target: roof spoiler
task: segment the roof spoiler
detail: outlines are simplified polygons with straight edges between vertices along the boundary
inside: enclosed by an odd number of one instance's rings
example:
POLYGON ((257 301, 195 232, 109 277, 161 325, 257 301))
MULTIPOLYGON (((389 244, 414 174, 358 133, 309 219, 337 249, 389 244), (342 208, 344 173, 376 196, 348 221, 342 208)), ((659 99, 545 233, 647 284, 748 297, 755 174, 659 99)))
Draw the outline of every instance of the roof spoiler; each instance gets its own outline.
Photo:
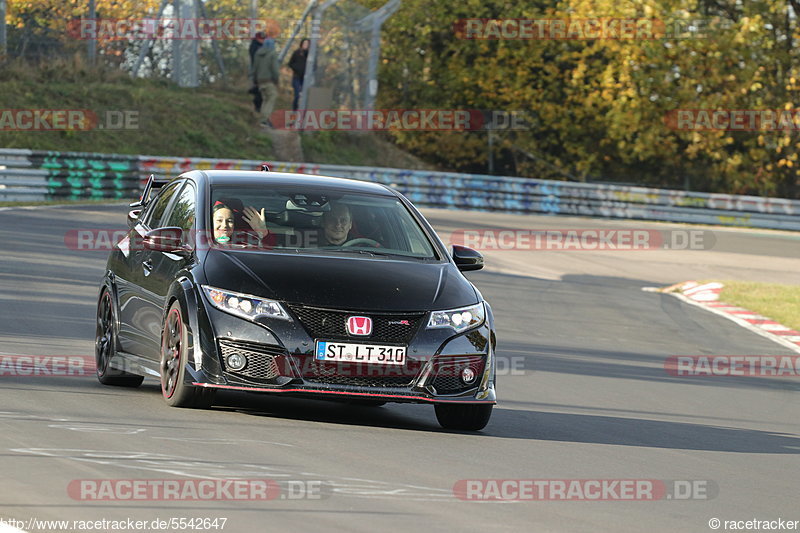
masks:
POLYGON ((149 202, 158 192, 165 185, 171 181, 171 178, 156 179, 152 173, 148 179, 138 201, 129 204, 129 207, 136 208, 145 207, 149 202))

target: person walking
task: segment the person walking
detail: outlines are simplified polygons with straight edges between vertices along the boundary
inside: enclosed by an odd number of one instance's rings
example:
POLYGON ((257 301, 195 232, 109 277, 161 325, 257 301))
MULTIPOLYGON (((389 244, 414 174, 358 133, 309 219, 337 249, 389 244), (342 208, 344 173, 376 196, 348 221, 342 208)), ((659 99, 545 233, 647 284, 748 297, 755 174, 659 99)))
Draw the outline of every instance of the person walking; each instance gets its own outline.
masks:
MULTIPOLYGON (((250 64, 249 79, 253 79, 254 62, 255 54, 262 45, 267 35, 263 32, 259 31, 255 35, 250 44, 249 50, 250 64)), ((255 81, 248 92, 253 95, 253 104, 256 115, 260 114, 263 99, 260 91, 255 81)))
POLYGON ((253 78, 254 83, 258 86, 263 102, 261 108, 261 119, 260 126, 268 128, 273 128, 270 118, 274 110, 278 94, 279 71, 278 56, 275 50, 275 41, 271 37, 267 36, 262 45, 255 53, 254 59, 253 78))
POLYGON ((294 90, 293 111, 297 111, 300 96, 302 91, 304 77, 309 47, 310 43, 309 39, 305 38, 301 40, 299 47, 292 54, 289 63, 289 68, 293 71, 292 86, 294 90))

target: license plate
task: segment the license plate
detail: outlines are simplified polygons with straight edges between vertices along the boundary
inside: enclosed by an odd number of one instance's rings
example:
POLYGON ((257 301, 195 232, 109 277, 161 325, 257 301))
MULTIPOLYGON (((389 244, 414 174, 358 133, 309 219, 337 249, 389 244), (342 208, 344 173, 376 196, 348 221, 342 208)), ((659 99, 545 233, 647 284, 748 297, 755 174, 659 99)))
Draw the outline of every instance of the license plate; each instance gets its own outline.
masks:
POLYGON ((394 346, 359 344, 322 341, 317 341, 315 359, 320 361, 341 362, 353 362, 388 365, 404 365, 406 358, 406 346, 394 346))

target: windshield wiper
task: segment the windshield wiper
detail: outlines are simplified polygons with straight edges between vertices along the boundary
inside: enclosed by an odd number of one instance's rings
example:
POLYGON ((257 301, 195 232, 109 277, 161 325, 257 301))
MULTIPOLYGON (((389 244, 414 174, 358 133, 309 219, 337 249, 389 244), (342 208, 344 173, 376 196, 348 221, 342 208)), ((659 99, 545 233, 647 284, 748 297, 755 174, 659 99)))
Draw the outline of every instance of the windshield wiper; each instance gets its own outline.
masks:
POLYGON ((323 249, 326 251, 349 253, 356 253, 364 255, 387 257, 398 257, 406 259, 420 259, 418 257, 383 251, 376 249, 368 249, 370 250, 354 248, 341 248, 337 249, 323 249))
MULTIPOLYGON (((378 254, 369 250, 350 248, 321 248, 321 250, 333 252, 350 253, 356 253, 364 255, 369 255, 374 256, 378 254)), ((385 255, 384 253, 380 255, 385 255)))

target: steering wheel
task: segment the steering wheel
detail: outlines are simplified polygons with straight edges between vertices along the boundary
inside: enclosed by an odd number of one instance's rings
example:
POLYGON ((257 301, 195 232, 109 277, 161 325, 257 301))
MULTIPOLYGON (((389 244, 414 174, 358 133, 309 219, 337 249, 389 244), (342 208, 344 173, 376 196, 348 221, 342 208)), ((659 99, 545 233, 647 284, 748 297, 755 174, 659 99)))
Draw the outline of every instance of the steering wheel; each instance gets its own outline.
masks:
POLYGON ((380 243, 372 239, 366 238, 355 238, 345 242, 340 246, 344 247, 348 247, 353 246, 366 245, 374 247, 381 247, 380 243))

